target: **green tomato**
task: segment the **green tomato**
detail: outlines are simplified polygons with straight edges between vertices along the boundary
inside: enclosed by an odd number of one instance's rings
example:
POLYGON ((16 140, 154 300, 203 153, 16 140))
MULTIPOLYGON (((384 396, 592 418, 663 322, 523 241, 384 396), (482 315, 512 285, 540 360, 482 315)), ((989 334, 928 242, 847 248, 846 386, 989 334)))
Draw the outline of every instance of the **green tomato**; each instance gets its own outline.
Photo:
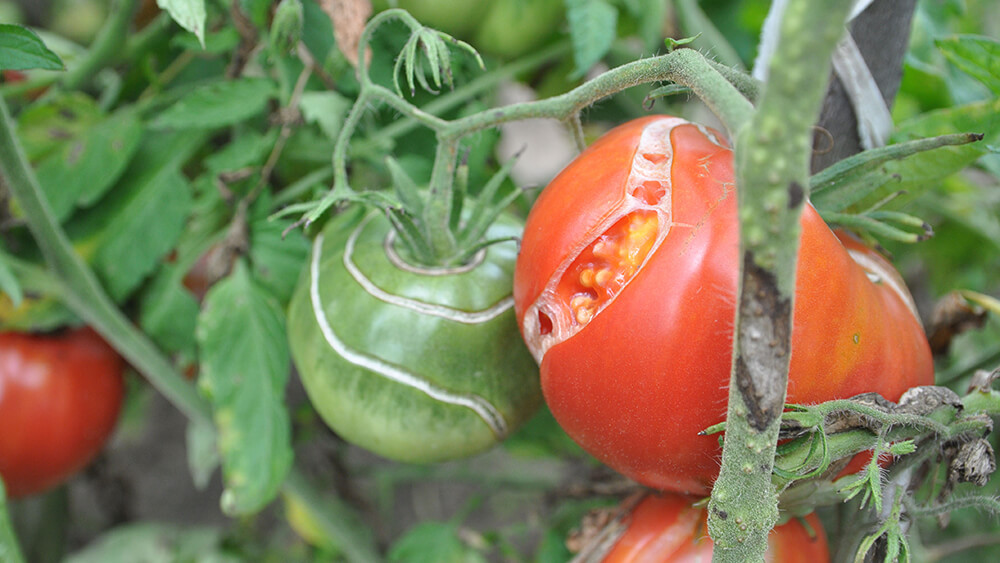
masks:
POLYGON ((557 30, 563 18, 564 5, 562 0, 496 0, 475 34, 473 44, 477 49, 504 58, 514 58, 528 53, 544 45, 557 30))
MULTIPOLYGON (((310 261, 290 304, 288 330, 293 359, 312 403, 326 423, 343 438, 387 458, 405 462, 428 463, 468 456, 491 448, 533 414, 541 402, 537 367, 519 337, 511 294, 516 248, 512 242, 492 245, 467 267, 450 270, 425 270, 405 264, 394 251, 389 222, 382 213, 353 210, 334 218, 315 240, 310 261)), ((490 237, 520 235, 521 226, 508 216, 493 226, 490 237)))

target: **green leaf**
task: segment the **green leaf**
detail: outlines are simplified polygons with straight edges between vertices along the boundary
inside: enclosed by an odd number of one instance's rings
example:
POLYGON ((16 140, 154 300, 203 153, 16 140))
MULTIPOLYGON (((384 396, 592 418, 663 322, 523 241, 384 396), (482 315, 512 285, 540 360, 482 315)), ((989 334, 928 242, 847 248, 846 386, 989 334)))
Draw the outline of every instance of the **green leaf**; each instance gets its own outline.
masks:
POLYGON ((397 540, 390 550, 388 560, 393 563, 477 563, 486 561, 483 555, 465 544, 458 535, 456 525, 440 522, 424 522, 418 524, 397 540))
POLYGON ((13 307, 16 308, 20 305, 23 299, 23 292, 19 283, 10 268, 3 254, 0 252, 0 289, 9 299, 13 307))
POLYGON ((351 106, 351 101, 345 97, 333 91, 314 92, 304 92, 301 97, 299 106, 306 123, 316 123, 327 137, 335 140, 339 134, 346 114, 351 106))
POLYGON ((284 321, 284 312, 277 300, 253 280, 246 265, 240 260, 230 276, 214 286, 207 295, 204 309, 199 318, 197 334, 202 371, 198 384, 213 406, 226 487, 222 501, 223 510, 230 515, 255 513, 275 497, 291 465, 292 457, 289 415, 284 403, 284 390, 290 372, 290 360, 284 321))
POLYGON ((206 13, 204 0, 157 0, 158 6, 169 14, 174 21, 178 23, 181 27, 191 32, 197 37, 203 48, 205 45, 205 27, 206 13))
POLYGON ((57 149, 67 144, 70 140, 81 136, 92 127, 101 122, 105 117, 95 101, 82 92, 70 92, 45 98, 25 109, 18 117, 17 133, 30 162, 35 163, 57 149))
POLYGON ((1000 94, 1000 41, 989 37, 970 35, 957 35, 950 37, 936 40, 935 44, 950 62, 963 71, 985 85, 996 94, 1000 94))
POLYGON ((206 167, 215 174, 234 171, 249 167, 259 167, 263 165, 274 145, 278 135, 278 129, 273 129, 264 134, 253 131, 248 131, 236 137, 222 149, 208 157, 204 161, 206 167))
POLYGON ((67 217, 75 206, 89 206, 102 196, 118 179, 125 169, 139 145, 142 133, 142 125, 136 112, 131 109, 124 109, 90 128, 40 163, 36 171, 39 182, 57 219, 61 221, 67 217))
POLYGON ((580 77, 585 73, 607 53, 616 37, 616 29, 618 12, 615 7, 604 0, 566 0, 567 14, 576 67, 573 77, 580 77))
POLYGON ((217 441, 217 436, 214 426, 208 423, 191 422, 187 428, 186 437, 189 470, 190 470, 195 487, 202 491, 208 484, 213 473, 220 464, 220 460, 217 441))
POLYGON ((270 220, 266 217, 262 217, 250 223, 250 240, 251 244, 249 253, 255 280, 265 287, 283 304, 287 304, 296 285, 309 253, 310 245, 300 229, 296 229, 284 234, 285 229, 291 225, 292 221, 286 220, 270 220))
POLYGON ((222 533, 218 530, 206 527, 193 528, 188 530, 168 524, 143 522, 116 528, 103 534, 95 541, 83 549, 66 558, 65 563, 154 563, 176 561, 210 561, 214 563, 235 563, 240 560, 234 555, 225 553, 222 533))
POLYGON ((6 493, 2 478, 0 478, 0 561, 7 563, 23 563, 24 560, 20 550, 14 530, 7 511, 7 500, 6 493))
POLYGON ((157 266, 164 255, 171 250, 183 231, 192 204, 191 189, 180 169, 189 156, 201 146, 206 137, 188 132, 169 134, 149 135, 142 143, 120 182, 106 194, 99 204, 77 213, 67 225, 67 230, 79 253, 90 260, 111 296, 118 300, 125 298, 157 266))
POLYGON ((9 70, 43 69, 48 70, 62 70, 64 67, 63 63, 57 55, 47 48, 43 41, 30 29, 18 25, 6 24, 0 24, 0 69, 9 70))
POLYGON ((164 351, 185 353, 189 358, 193 356, 195 345, 194 333, 200 308, 195 298, 182 284, 184 273, 175 265, 171 264, 159 271, 142 300, 139 317, 140 326, 164 351))
POLYGON ((268 102, 276 93, 274 83, 267 79, 259 78, 244 78, 235 80, 220 80, 194 89, 164 111, 150 124, 153 128, 216 128, 236 124, 259 114, 265 110, 268 102))

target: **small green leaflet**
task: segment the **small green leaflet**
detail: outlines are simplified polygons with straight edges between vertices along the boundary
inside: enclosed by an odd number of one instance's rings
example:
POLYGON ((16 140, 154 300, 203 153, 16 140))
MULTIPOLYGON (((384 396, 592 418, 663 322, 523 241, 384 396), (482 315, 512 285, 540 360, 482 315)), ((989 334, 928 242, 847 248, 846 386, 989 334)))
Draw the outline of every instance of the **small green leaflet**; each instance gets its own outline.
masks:
POLYGON ((618 12, 616 8, 604 0, 566 0, 567 14, 576 68, 573 74, 577 78, 584 74, 607 53, 616 37, 616 31, 618 12))
POLYGON ((220 466, 220 461, 215 427, 211 423, 191 421, 187 427, 186 438, 188 464, 195 487, 202 491, 207 487, 213 473, 220 466))
POLYGON ((323 133, 329 138, 335 140, 339 133, 347 112, 351 106, 351 101, 336 92, 328 91, 326 92, 304 92, 301 97, 299 106, 306 122, 318 124, 323 133))
POLYGON ((66 218, 75 206, 89 207, 106 192, 118 179, 127 166, 139 145, 142 133, 142 125, 136 112, 130 108, 117 112, 107 119, 86 130, 79 136, 41 162, 36 171, 39 182, 57 219, 61 221, 66 218))
POLYGON ((176 264, 169 264, 159 270, 142 299, 139 320, 140 326, 161 348, 172 353, 178 352, 193 355, 195 345, 194 333, 200 306, 194 297, 182 284, 184 274, 176 264))
POLYGON ((934 41, 935 44, 950 62, 967 74, 986 85, 995 94, 1000 95, 1000 41, 988 37, 969 35, 957 35, 934 41))
POLYGON ((257 115, 266 109, 268 101, 276 94, 274 83, 269 80, 261 78, 243 78, 236 80, 219 80, 193 90, 169 107, 151 123, 151 127, 159 129, 170 128, 178 129, 209 128, 217 128, 235 124, 257 115))
POLYGON ((204 0, 157 0, 157 5, 164 10, 183 28, 191 32, 197 37, 203 49, 205 45, 205 27, 206 13, 204 0))
POLYGON ((64 66, 60 58, 47 47, 38 35, 29 29, 18 25, 6 24, 0 24, 0 70, 25 70, 29 69, 62 70, 64 66))
POLYGON ((226 489, 222 498, 222 508, 229 515, 250 514, 258 511, 274 499, 284 481, 292 462, 290 419, 284 401, 284 390, 290 373, 290 357, 285 329, 284 312, 277 300, 251 278, 250 272, 244 261, 239 261, 231 274, 210 290, 198 320, 197 337, 202 370, 199 380, 200 387, 213 406, 226 489))

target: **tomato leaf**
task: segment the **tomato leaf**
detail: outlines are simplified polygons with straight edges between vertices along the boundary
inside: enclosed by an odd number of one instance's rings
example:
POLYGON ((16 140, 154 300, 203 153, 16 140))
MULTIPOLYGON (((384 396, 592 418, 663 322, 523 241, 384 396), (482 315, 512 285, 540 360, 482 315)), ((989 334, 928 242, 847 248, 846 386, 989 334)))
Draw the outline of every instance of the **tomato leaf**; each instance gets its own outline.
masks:
POLYGON ((17 279, 10 268, 3 253, 0 253, 0 290, 9 298, 11 305, 15 308, 19 306, 23 299, 23 292, 17 279))
POLYGON ((174 264, 160 270, 143 298, 139 318, 140 326, 154 341, 166 351, 186 353, 190 358, 193 354, 195 343, 194 334, 199 312, 199 305, 192 294, 184 288, 181 282, 184 274, 174 264))
POLYGON ((351 101, 345 97, 333 91, 323 92, 304 92, 301 97, 299 106, 306 123, 316 123, 327 137, 335 140, 338 136, 347 112, 351 106, 351 101))
POLYGON ((181 27, 193 33, 198 39, 203 49, 205 46, 205 27, 206 13, 204 0, 157 0, 157 5, 168 13, 174 21, 178 23, 181 27))
POLYGON ((250 226, 250 258, 255 279, 266 288, 283 304, 288 303, 310 250, 310 245, 300 230, 291 230, 284 236, 284 230, 292 224, 289 220, 270 220, 264 216, 253 221, 250 226))
POLYGON ((244 78, 235 80, 220 80, 200 87, 190 92, 169 107, 152 122, 151 126, 158 129, 169 128, 216 128, 235 124, 255 116, 265 110, 268 102, 275 94, 274 84, 269 80, 261 78, 244 78))
POLYGON ((50 70, 61 70, 65 67, 59 56, 48 49, 40 37, 29 29, 18 25, 6 24, 0 24, 0 69, 11 70, 41 69, 50 70))
POLYGON ((936 40, 935 44, 950 62, 963 71, 985 85, 996 94, 1000 94, 1000 41, 988 37, 971 35, 957 35, 950 37, 936 40))
POLYGON ((191 422, 187 428, 186 437, 188 464, 195 487, 201 490, 207 486, 212 475, 220 463, 217 439, 217 435, 213 426, 208 423, 191 422))
POLYGON ((101 204, 78 213, 67 225, 67 230, 79 252, 86 258, 92 258, 92 264, 113 298, 122 300, 152 271, 182 234, 191 204, 190 185, 179 169, 190 155, 201 146, 204 137, 185 132, 147 136, 119 183, 102 198, 101 204))
POLYGON ((262 166, 274 145, 278 135, 278 129, 273 129, 265 134, 249 131, 236 137, 233 141, 217 152, 208 157, 204 161, 205 165, 214 173, 235 171, 244 168, 256 166, 262 166))
POLYGON ((36 171, 39 182, 57 219, 61 221, 66 218, 75 206, 89 206, 104 194, 119 178, 138 148, 142 133, 142 126, 135 111, 130 108, 118 112, 106 120, 98 123, 40 163, 36 171))
POLYGON ((421 563, 474 563, 487 561, 483 555, 465 544, 458 535, 456 525, 440 522, 423 522, 412 528, 397 541, 390 550, 388 558, 390 562, 421 563))
POLYGON ((607 53, 616 37, 616 29, 618 12, 615 7, 604 0, 566 0, 567 14, 576 67, 573 74, 576 79, 586 72, 607 53))
POLYGON ((105 117, 95 101, 82 92, 71 92, 61 95, 56 95, 52 98, 43 100, 25 109, 18 117, 18 135, 29 161, 35 163, 61 147, 68 144, 68 140, 80 137, 105 117))
POLYGON ((288 379, 290 360, 285 328, 284 313, 276 299, 251 277, 249 269, 240 260, 230 276, 215 285, 207 295, 204 308, 198 320, 197 337, 202 369, 198 384, 213 405, 226 488, 222 500, 223 510, 230 515, 257 512, 275 497, 291 465, 292 457, 289 414, 284 404, 284 389, 288 379))
POLYGON ((225 553, 222 532, 216 529, 208 527, 185 529, 168 524, 144 522, 120 527, 103 534, 94 542, 66 559, 66 563, 125 563, 139 561, 209 561, 221 563, 234 563, 239 560, 236 556, 225 553))

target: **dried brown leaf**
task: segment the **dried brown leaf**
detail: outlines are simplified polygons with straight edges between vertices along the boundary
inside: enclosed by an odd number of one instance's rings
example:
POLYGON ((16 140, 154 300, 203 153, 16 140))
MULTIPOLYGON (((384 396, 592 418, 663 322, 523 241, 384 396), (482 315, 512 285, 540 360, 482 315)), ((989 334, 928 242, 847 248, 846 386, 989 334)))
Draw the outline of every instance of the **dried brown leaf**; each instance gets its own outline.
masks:
MULTIPOLYGON (((330 17, 333 25, 335 38, 338 47, 345 57, 353 66, 358 67, 358 45, 360 38, 368 19, 372 13, 372 8, 370 0, 318 0, 323 11, 330 17)), ((370 59, 370 52, 366 52, 366 64, 370 59)))

